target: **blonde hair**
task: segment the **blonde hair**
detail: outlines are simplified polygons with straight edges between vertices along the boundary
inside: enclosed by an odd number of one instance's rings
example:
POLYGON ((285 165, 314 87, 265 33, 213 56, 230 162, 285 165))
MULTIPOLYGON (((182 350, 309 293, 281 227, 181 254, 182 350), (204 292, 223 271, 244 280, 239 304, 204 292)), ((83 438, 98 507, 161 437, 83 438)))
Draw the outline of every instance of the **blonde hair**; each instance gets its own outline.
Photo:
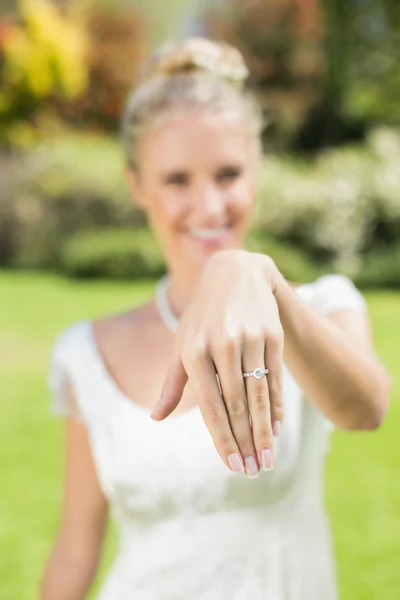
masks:
POLYGON ((176 115, 184 109, 205 110, 219 115, 230 122, 243 128, 255 143, 258 153, 260 149, 260 136, 262 124, 261 115, 252 97, 242 89, 249 72, 241 54, 237 49, 229 45, 200 38, 192 38, 179 44, 165 43, 153 53, 140 71, 138 85, 129 95, 122 121, 122 136, 129 166, 136 171, 138 164, 137 148, 140 138, 163 121, 176 115))

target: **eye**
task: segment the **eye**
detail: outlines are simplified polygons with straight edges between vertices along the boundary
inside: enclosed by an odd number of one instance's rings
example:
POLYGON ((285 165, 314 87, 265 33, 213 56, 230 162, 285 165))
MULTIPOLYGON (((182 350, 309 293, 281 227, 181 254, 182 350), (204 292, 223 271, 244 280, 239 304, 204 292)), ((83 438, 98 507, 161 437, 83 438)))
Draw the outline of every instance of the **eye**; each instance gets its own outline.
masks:
POLYGON ((218 182, 222 183, 232 181, 236 179, 241 175, 242 171, 241 167, 235 166, 228 166, 230 167, 225 167, 219 170, 216 177, 218 182))
POLYGON ((165 183, 168 185, 176 186, 181 187, 187 186, 189 182, 189 177, 187 173, 183 172, 176 172, 170 174, 165 177, 165 183))

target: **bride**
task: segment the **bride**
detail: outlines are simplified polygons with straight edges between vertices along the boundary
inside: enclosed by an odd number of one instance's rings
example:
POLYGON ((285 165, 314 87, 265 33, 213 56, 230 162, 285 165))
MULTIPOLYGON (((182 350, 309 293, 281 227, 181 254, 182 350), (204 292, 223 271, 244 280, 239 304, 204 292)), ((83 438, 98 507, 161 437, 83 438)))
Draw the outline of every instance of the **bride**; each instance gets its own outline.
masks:
POLYGON ((332 428, 370 430, 379 426, 387 410, 390 382, 373 349, 365 301, 348 278, 331 274, 299 287, 285 280, 271 257, 245 251, 242 246, 252 215, 256 169, 260 156, 260 121, 256 108, 240 87, 248 72, 238 50, 202 39, 191 39, 179 44, 162 46, 143 67, 141 81, 128 100, 123 126, 127 160, 127 179, 136 202, 144 210, 164 252, 168 274, 158 282, 153 300, 143 306, 93 322, 80 321, 61 333, 53 348, 51 379, 55 410, 66 416, 66 466, 61 525, 43 578, 41 600, 79 600, 85 597, 95 575, 109 508, 119 533, 118 551, 97 600, 335 600, 337 596, 334 563, 323 499, 323 467, 332 428))

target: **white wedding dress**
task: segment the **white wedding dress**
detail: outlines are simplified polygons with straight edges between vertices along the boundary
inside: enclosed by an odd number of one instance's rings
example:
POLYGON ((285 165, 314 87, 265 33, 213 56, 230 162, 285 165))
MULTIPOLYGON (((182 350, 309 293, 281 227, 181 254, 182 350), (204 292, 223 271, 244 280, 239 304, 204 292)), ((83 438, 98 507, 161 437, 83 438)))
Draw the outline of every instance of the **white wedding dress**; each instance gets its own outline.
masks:
MULTIPOLYGON (((229 471, 218 455, 197 406, 184 413, 173 415, 162 422, 153 422, 146 408, 126 397, 111 378, 97 350, 90 321, 81 321, 62 333, 54 345, 50 382, 54 397, 54 411, 74 417, 74 410, 66 404, 62 392, 64 379, 68 377, 74 386, 79 413, 87 428, 99 480, 108 499, 119 533, 119 546, 114 562, 97 600, 337 600, 335 569, 323 498, 323 468, 332 426, 305 397, 288 371, 284 369, 284 392, 285 418, 281 435, 276 441, 276 468, 252 480, 229 471)), ((366 302, 347 277, 328 275, 297 289, 298 295, 324 313, 342 309, 364 309, 366 302)))

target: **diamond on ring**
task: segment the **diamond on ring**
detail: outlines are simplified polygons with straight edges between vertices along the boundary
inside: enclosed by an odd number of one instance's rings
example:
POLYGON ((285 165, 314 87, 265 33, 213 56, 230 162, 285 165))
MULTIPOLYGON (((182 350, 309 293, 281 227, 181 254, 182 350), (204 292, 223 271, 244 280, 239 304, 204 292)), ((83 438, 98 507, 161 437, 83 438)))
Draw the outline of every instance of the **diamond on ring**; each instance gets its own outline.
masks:
POLYGON ((254 370, 255 371, 242 373, 243 377, 248 377, 252 376, 256 378, 256 379, 260 379, 262 378, 269 373, 269 369, 259 368, 257 368, 254 370))

